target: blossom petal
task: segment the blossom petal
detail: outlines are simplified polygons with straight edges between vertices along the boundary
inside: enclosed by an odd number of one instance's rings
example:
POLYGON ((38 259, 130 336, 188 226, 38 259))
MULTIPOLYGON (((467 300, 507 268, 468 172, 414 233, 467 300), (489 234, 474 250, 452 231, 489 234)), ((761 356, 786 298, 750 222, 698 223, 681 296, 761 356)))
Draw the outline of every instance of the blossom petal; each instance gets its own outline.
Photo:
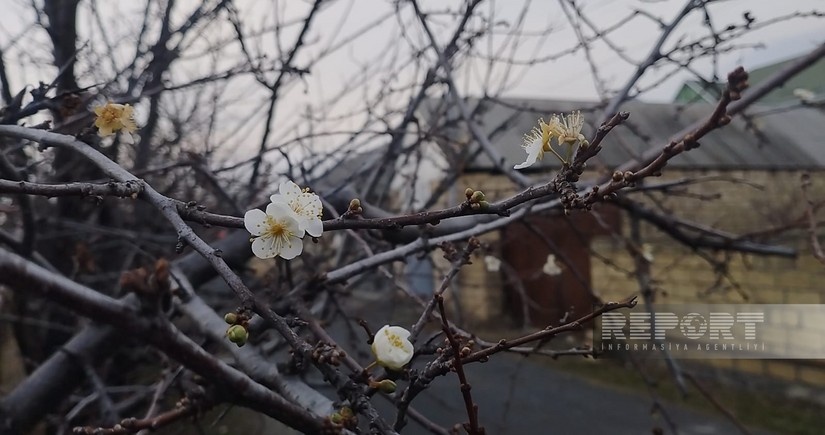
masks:
POLYGON ((124 132, 121 136, 121 140, 123 143, 131 145, 135 143, 135 141, 133 135, 128 131, 124 131, 124 132))
POLYGON ((514 169, 521 169, 529 167, 533 165, 536 161, 536 157, 534 156, 528 156, 527 160, 524 162, 520 164, 516 165, 514 165, 514 169))
POLYGON ((121 120, 122 128, 128 132, 131 133, 135 132, 138 129, 134 120, 130 118, 124 118, 122 119, 121 120))
POLYGON ((274 203, 288 204, 289 200, 283 195, 279 194, 274 194, 270 196, 270 201, 274 203))
POLYGON ((279 193, 284 196, 291 200, 297 196, 302 193, 302 192, 299 186, 293 182, 288 180, 281 183, 279 187, 279 193))
POLYGON ((524 146, 524 148, 528 155, 526 161, 518 165, 514 166, 514 169, 522 169, 528 167, 532 165, 539 159, 543 158, 543 146, 542 141, 540 136, 528 144, 524 146))
POLYGON ((258 236, 262 233, 265 228, 266 213, 258 209, 253 209, 246 212, 244 216, 244 224, 246 229, 254 236, 258 236))
POLYGON ((270 238, 266 238, 260 237, 255 239, 252 243, 251 247, 253 254, 259 258, 266 259, 275 257, 278 253, 275 247, 275 241, 270 238))
POLYGON ((297 200, 306 214, 310 217, 318 217, 322 214, 323 210, 323 206, 319 196, 313 193, 304 193, 299 196, 297 200))
POLYGON ((305 232, 314 237, 320 237, 323 232, 323 222, 319 219, 315 219, 313 220, 309 220, 306 225, 305 232))
POLYGON ((294 219, 294 213, 290 207, 286 204, 282 203, 277 203, 273 202, 268 204, 266 208, 266 214, 277 218, 284 217, 289 217, 290 219, 294 219))
POLYGON ((303 242, 300 238, 296 237, 290 237, 287 243, 281 247, 280 251, 278 255, 287 260, 291 260, 301 254, 303 249, 303 242))

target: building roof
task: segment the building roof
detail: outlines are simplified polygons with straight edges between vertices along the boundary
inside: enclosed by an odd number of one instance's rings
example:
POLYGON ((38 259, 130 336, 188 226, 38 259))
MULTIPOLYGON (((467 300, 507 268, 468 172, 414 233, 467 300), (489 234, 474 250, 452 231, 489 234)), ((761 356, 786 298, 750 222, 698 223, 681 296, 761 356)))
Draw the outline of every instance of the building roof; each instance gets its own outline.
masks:
MULTIPOLYGON (((700 143, 700 147, 676 157, 668 164, 672 167, 702 169, 800 170, 825 168, 825 137, 822 133, 822 127, 825 123, 825 112, 811 107, 798 107, 791 110, 776 110, 754 106, 749 113, 755 114, 748 123, 740 116, 736 116, 730 125, 710 133, 700 143)), ((624 104, 621 109, 630 113, 628 123, 613 130, 602 144, 603 150, 590 162, 613 167, 635 158, 648 148, 668 143, 672 135, 697 121, 704 119, 711 113, 713 106, 706 104, 679 105, 631 101, 624 104)), ((510 167, 524 161, 526 154, 521 147, 523 135, 537 125, 537 118, 549 118, 550 114, 582 110, 585 118, 584 135, 591 138, 600 112, 593 109, 598 103, 550 100, 508 99, 499 101, 470 99, 467 104, 477 112, 477 122, 510 167)), ((448 141, 441 141, 446 155, 454 154, 459 144, 474 142, 458 116, 458 111, 441 100, 430 100, 422 110, 421 119, 436 120, 443 126, 447 126, 448 141)), ((486 154, 480 153, 464 168, 469 171, 494 170, 495 166, 486 154)), ((559 167, 559 162, 551 155, 545 155, 544 159, 529 170, 546 170, 559 167)))
MULTIPOLYGON (((821 59, 760 99, 760 104, 779 104, 791 101, 798 101, 799 97, 793 94, 795 89, 804 89, 816 95, 825 94, 825 59, 821 59)), ((674 98, 674 102, 681 103, 690 103, 698 101, 704 101, 711 102, 717 100, 725 86, 725 82, 703 82, 696 80, 687 80, 674 98)), ((792 63, 798 61, 798 57, 749 70, 749 84, 754 85, 766 79, 781 69, 792 63)))

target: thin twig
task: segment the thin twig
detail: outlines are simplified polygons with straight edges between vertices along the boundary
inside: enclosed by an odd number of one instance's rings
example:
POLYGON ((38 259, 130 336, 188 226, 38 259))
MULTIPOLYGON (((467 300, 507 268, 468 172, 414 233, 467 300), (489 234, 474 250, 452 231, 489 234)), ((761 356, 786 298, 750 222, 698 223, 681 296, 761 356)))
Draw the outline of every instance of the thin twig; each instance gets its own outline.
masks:
POLYGON ((452 349, 452 367, 455 371, 459 379, 462 394, 468 418, 468 422, 464 424, 464 427, 470 435, 483 435, 485 432, 484 428, 479 425, 478 418, 478 406, 473 401, 471 393, 471 386, 464 371, 462 360, 462 350, 458 341, 452 332, 448 323, 445 309, 443 296, 439 295, 436 298, 439 311, 441 313, 442 325, 442 329, 452 349))

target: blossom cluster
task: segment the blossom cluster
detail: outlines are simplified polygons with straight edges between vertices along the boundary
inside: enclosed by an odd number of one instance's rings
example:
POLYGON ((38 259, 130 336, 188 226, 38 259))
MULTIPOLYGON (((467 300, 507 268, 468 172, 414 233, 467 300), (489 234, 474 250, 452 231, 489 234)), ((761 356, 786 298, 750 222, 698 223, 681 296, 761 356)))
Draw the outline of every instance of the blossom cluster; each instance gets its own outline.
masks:
POLYGON ((530 133, 525 135, 523 147, 528 155, 525 162, 514 166, 514 169, 523 169, 531 166, 543 158, 544 152, 552 152, 561 162, 567 164, 574 145, 578 142, 583 146, 587 146, 588 142, 581 132, 583 125, 583 118, 580 111, 575 111, 566 116, 553 115, 549 123, 545 123, 543 119, 539 119, 539 127, 533 127, 530 133), (562 157, 552 146, 551 141, 555 137, 559 146, 563 144, 568 145, 568 154, 567 158, 562 157))
POLYGON ((253 238, 251 247, 254 255, 263 259, 272 258, 278 256, 287 260, 292 259, 300 255, 303 249, 303 238, 306 233, 315 238, 321 236, 323 229, 322 217, 323 207, 319 196, 306 189, 302 189, 292 181, 285 181, 279 185, 279 193, 271 196, 270 202, 264 211, 257 209, 247 211, 244 216, 244 226, 252 234, 253 238))

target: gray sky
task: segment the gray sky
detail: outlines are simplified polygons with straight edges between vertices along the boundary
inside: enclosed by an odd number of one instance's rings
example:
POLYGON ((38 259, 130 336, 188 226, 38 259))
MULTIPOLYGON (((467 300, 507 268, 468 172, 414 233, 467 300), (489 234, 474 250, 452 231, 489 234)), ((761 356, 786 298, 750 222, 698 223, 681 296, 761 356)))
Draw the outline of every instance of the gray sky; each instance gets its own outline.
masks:
MULTIPOLYGON (((275 138, 295 136, 307 112, 326 120, 350 112, 353 107, 392 111, 404 106, 412 90, 404 91, 413 75, 420 78, 425 72, 408 63, 411 51, 426 48, 427 42, 407 3, 401 2, 401 19, 376 20, 393 13, 396 3, 386 0, 337 0, 322 10, 294 64, 311 70, 303 80, 294 80, 285 88, 276 113, 275 138), (364 76, 376 83, 386 79, 398 91, 376 103, 379 86, 356 90, 333 106, 328 100, 364 76), (348 43, 314 64, 313 60, 331 44, 348 43)), ((85 50, 103 54, 91 64, 77 69, 83 86, 105 78, 109 63, 125 66, 134 50, 134 37, 141 24, 143 2, 94 1, 83 0, 79 16, 80 44, 85 50), (99 33, 90 5, 99 8, 108 35, 116 48, 109 53, 99 33)), ((507 72, 510 79, 501 94, 507 96, 593 101, 598 97, 589 67, 581 51, 562 59, 512 67, 499 63, 492 69, 494 82, 507 72)), ((34 19, 29 0, 2 0, 7 8, 0 16, 0 47, 6 48, 15 40, 15 48, 4 52, 14 88, 53 80, 54 68, 37 68, 50 62, 49 43, 44 31, 24 27, 34 19)), ((748 47, 720 56, 718 70, 721 78, 738 63, 749 69, 799 55, 825 40, 824 20, 805 18, 773 25, 736 41, 748 47), (760 49, 749 46, 758 43, 764 44, 760 49)), ((534 0, 525 17, 523 31, 537 36, 522 36, 512 58, 521 61, 542 58, 575 46, 578 39, 557 1, 534 0)), ((639 17, 611 35, 611 41, 625 49, 625 55, 636 61, 633 65, 621 60, 602 42, 592 45, 599 74, 612 91, 619 87, 646 55, 658 33, 656 25, 649 19, 639 17)), ((220 128, 233 131, 230 139, 246 147, 259 140, 269 95, 249 76, 232 81, 232 108, 222 115, 220 128), (233 126, 245 121, 251 126, 237 135, 233 126)), ((825 0, 729 0, 710 5, 715 28, 743 22, 742 14, 746 9, 760 22, 798 11, 825 9, 825 0)), ((586 16, 599 27, 607 27, 637 8, 668 22, 684 4, 684 0, 592 0, 579 2, 586 16)), ((276 8, 280 21, 298 20, 306 15, 310 3, 296 0, 241 0, 236 2, 248 33, 272 25, 276 8)), ((176 62, 170 81, 178 84, 203 75, 207 61, 228 67, 244 60, 237 46, 229 45, 217 56, 186 57, 176 62)), ((437 12, 460 7, 460 1, 423 0, 423 9, 434 12, 431 20, 443 46, 456 23, 454 18, 437 12)), ((473 62, 458 70, 455 77, 467 95, 478 95, 488 69, 484 61, 473 62)), ((516 22, 526 0, 497 0, 483 3, 479 8, 487 14, 495 10, 495 22, 516 22)), ((665 45, 665 50, 681 38, 691 38, 706 34, 701 14, 695 13, 679 26, 665 45)), ((669 101, 689 74, 681 72, 643 97, 649 101, 669 101)), ((496 54, 501 47, 509 47, 505 26, 497 26, 498 35, 477 40, 476 49, 480 55, 496 54)), ((250 44, 250 49, 271 59, 277 58, 274 39, 269 35, 250 44)), ((223 22, 222 27, 199 35, 193 45, 232 37, 231 27, 223 22)), ((341 129, 361 127, 358 118, 337 120, 314 128, 341 129)), ((177 2, 180 21, 200 2, 193 0, 177 2)), ((295 25, 286 28, 281 46, 288 48, 299 27, 295 25)), ((713 65, 708 61, 693 65, 700 74, 710 78, 713 65)), ((640 82, 643 86, 655 82, 665 71, 649 71, 640 82)), ((81 53, 80 59, 95 58, 81 53)), ((139 121, 142 111, 139 104, 137 110, 139 121)))
MULTIPOLYGON (((721 77, 738 65, 753 68, 802 54, 825 40, 825 23, 822 19, 806 18, 776 24, 750 34, 738 40, 739 45, 763 44, 760 48, 749 47, 723 55, 719 61, 719 73, 721 77)), ((517 67, 512 70, 513 76, 522 76, 504 94, 510 96, 591 100, 597 97, 590 70, 584 56, 580 52, 573 56, 528 67, 517 67)), ((528 32, 538 32, 550 28, 553 32, 545 38, 525 38, 516 58, 522 60, 542 57, 576 45, 577 39, 570 24, 556 1, 531 1, 524 28, 528 32)), ((311 83, 328 93, 336 88, 336 84, 348 82, 347 77, 359 70, 358 62, 370 62, 373 54, 382 49, 382 44, 398 32, 397 22, 391 20, 388 25, 376 26, 353 43, 351 48, 329 58, 324 64, 335 64, 334 68, 314 68, 311 83)), ((825 10, 825 0, 768 1, 762 0, 720 1, 710 6, 715 27, 720 29, 730 24, 743 22, 742 13, 747 10, 760 22, 798 11, 825 10)), ((668 22, 684 4, 684 0, 652 1, 624 0, 591 0, 579 2, 587 16, 600 27, 605 27, 639 7, 668 22)), ((353 2, 338 2, 324 12, 317 28, 333 29, 341 17, 345 17, 345 28, 356 29, 393 10, 389 1, 361 0, 353 2)), ((637 18, 633 23, 614 33, 610 39, 626 49, 627 56, 638 61, 643 60, 657 34, 657 27, 649 19, 637 18)), ((636 67, 621 60, 603 43, 596 43, 592 49, 602 77, 613 90, 623 83, 636 67)), ((695 12, 680 25, 668 41, 666 48, 682 37, 694 37, 708 34, 702 24, 702 15, 695 12)), ((488 3, 480 7, 486 11, 494 9, 498 20, 515 21, 525 1, 509 0, 488 3)), ((646 95, 646 99, 654 101, 669 101, 689 74, 678 74, 663 86, 646 95)), ((469 93, 478 92, 481 75, 477 68, 465 69, 462 82, 469 93)), ((433 28, 446 36, 456 23, 435 17, 433 28)), ((712 73, 710 61, 697 63, 695 67, 707 77, 712 73)), ((300 16, 305 9, 288 7, 284 13, 300 16)), ((436 10, 443 2, 423 2, 427 10, 436 10)), ((660 75, 650 71, 641 83, 650 83, 660 75)), ((418 41, 424 40, 410 25, 409 38, 418 41)), ((485 52, 490 39, 481 39, 476 47, 485 52)), ((496 49, 502 44, 503 39, 498 37, 491 40, 496 49)))

